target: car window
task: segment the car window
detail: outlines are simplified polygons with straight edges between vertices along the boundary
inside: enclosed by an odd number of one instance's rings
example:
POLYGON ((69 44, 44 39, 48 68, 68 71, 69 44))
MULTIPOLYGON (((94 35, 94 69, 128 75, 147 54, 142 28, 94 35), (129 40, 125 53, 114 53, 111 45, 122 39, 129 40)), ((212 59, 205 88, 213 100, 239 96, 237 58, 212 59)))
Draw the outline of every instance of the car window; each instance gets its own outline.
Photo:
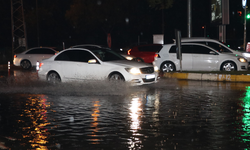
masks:
POLYGON ((204 44, 211 47, 216 50, 216 51, 222 53, 224 52, 229 53, 233 53, 231 51, 222 45, 222 43, 220 44, 212 42, 195 42, 197 43, 204 44))
POLYGON ((41 48, 37 49, 33 49, 27 52, 26 54, 55 54, 55 51, 52 50, 47 48, 41 48))
POLYGON ((176 53, 176 46, 172 46, 169 51, 169 53, 176 53))
MULTIPOLYGON (((213 52, 212 50, 206 47, 198 45, 182 45, 181 47, 181 51, 182 53, 186 53, 189 54, 187 53, 198 54, 211 54, 210 52, 212 51, 213 52)), ((169 53, 176 53, 176 47, 175 45, 170 48, 169 53)))
POLYGON ((154 45, 150 46, 144 46, 138 47, 138 50, 141 51, 153 52, 157 52, 161 50, 162 46, 160 45, 154 45))
POLYGON ((198 45, 193 45, 193 53, 196 54, 211 54, 211 52, 215 52, 214 51, 206 47, 198 45))
POLYGON ((125 58, 119 54, 115 52, 112 50, 104 48, 96 48, 95 50, 91 50, 100 60, 104 61, 108 61, 121 60, 126 60, 126 58, 125 58))
POLYGON ((55 61, 70 61, 83 62, 87 62, 91 59, 95 59, 95 58, 90 52, 82 50, 67 50, 69 51, 65 51, 58 55, 55 59, 55 61))
POLYGON ((193 53, 194 45, 182 45, 181 48, 181 52, 183 53, 192 54, 193 53))
MULTIPOLYGON (((181 48, 181 52, 184 53, 193 53, 193 45, 182 45, 181 48)), ((175 45, 171 47, 169 53, 176 53, 176 46, 175 45)))

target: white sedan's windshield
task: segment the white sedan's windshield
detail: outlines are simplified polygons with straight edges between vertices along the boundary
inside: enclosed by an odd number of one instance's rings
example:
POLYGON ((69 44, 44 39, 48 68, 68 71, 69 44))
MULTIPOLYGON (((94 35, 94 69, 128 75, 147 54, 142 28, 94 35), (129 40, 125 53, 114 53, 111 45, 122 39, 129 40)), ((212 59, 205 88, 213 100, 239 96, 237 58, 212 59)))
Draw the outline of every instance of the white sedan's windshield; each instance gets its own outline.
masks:
POLYGON ((102 61, 107 61, 122 60, 126 60, 126 58, 125 58, 119 54, 111 50, 107 49, 97 49, 95 50, 90 50, 102 61))

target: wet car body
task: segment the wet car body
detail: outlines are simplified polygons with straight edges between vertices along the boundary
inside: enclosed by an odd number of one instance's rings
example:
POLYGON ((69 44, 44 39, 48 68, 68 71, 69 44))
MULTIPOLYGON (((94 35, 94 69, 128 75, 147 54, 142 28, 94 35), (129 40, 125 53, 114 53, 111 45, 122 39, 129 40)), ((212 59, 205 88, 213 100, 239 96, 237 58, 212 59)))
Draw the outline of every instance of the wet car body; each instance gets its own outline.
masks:
POLYGON ((126 81, 135 85, 140 85, 147 84, 156 83, 158 79, 158 73, 155 69, 153 65, 144 63, 140 63, 133 61, 126 60, 125 58, 111 50, 103 48, 92 47, 94 48, 71 48, 64 50, 57 55, 50 58, 42 61, 41 66, 38 72, 39 78, 42 80, 53 81, 54 80, 62 82, 74 81, 95 80, 119 80, 126 81))

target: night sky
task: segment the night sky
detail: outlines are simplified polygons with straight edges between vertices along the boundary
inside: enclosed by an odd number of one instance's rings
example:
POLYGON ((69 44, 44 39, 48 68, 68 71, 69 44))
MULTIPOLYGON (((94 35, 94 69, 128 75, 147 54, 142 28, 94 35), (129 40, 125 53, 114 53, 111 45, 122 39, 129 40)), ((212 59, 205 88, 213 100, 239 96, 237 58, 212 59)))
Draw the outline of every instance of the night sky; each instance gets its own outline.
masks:
MULTIPOLYGON (((146 0, 60 0, 23 0, 28 44, 28 48, 39 46, 48 46, 62 48, 62 43, 65 43, 66 48, 78 44, 96 44, 107 45, 107 34, 110 33, 112 38, 112 48, 126 47, 140 43, 153 43, 153 34, 162 34, 163 30, 162 25, 162 18, 164 18, 164 39, 165 43, 170 43, 174 37, 176 29, 180 30, 183 38, 187 36, 187 0, 175 0, 171 8, 164 10, 157 10, 150 7, 146 0), (36 8, 38 8, 38 13, 36 16, 36 8), (38 5, 36 6, 36 1, 38 5)), ((218 39, 218 26, 210 24, 210 0, 192 0, 192 36, 195 37, 206 36, 211 38, 218 39), (202 27, 202 26, 206 26, 206 33, 202 27)), ((240 44, 243 40, 243 32, 244 12, 240 0, 230 0, 230 23, 227 27, 227 42, 236 44, 240 44), (238 15, 237 11, 243 11, 242 17, 238 15)), ((1 20, 0 29, 0 50, 4 47, 11 47, 11 5, 9 0, 0 0, 0 16, 1 20)), ((249 20, 248 19, 247 26, 249 26, 249 20)))

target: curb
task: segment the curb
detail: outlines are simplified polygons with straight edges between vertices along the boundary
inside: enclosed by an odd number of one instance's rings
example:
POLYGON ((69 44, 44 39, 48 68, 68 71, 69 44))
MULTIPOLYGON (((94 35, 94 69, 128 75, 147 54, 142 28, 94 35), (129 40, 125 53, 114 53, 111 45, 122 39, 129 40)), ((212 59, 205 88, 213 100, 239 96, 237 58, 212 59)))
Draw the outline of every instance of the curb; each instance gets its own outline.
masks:
POLYGON ((164 73, 163 77, 170 78, 180 79, 185 80, 194 80, 211 81, 228 82, 250 82, 250 75, 237 75, 223 74, 219 74, 197 73, 164 73))

